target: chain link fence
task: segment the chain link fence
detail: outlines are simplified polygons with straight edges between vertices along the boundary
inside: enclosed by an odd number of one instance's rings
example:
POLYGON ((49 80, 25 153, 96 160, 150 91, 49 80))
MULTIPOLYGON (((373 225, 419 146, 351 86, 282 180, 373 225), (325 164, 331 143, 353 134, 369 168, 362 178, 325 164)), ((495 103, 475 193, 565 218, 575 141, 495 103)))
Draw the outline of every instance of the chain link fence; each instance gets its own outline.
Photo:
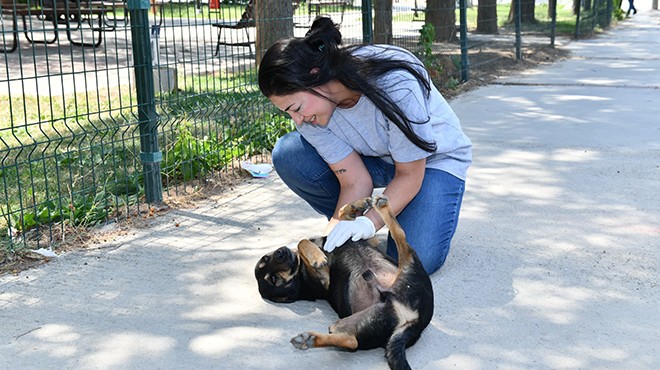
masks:
POLYGON ((470 70, 503 56, 488 51, 504 48, 520 59, 519 51, 524 43, 553 44, 556 33, 578 37, 608 25, 612 15, 612 0, 594 0, 583 3, 483 0, 478 4, 465 0, 401 0, 397 1, 321 0, 178 1, 142 0, 2 0, 2 20, 0 32, 0 250, 6 257, 22 248, 47 248, 76 237, 76 230, 110 220, 147 217, 165 196, 185 194, 206 185, 208 180, 220 175, 240 173, 239 161, 248 159, 265 160, 276 139, 293 128, 291 121, 273 108, 260 93, 256 84, 256 62, 268 37, 275 37, 267 26, 277 23, 285 24, 283 35, 303 36, 316 15, 327 14, 340 23, 345 43, 379 42, 400 45, 418 54, 436 77, 435 82, 447 90, 468 79, 470 70))

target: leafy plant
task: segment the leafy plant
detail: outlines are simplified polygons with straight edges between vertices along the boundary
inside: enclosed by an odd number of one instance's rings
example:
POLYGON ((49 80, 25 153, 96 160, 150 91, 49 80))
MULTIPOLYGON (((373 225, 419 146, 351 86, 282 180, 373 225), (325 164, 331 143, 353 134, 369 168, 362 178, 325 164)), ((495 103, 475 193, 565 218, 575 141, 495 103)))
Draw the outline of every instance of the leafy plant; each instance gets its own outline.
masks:
POLYGON ((164 159, 163 165, 165 170, 165 175, 171 178, 180 178, 186 181, 206 173, 215 168, 222 167, 231 160, 233 154, 240 154, 240 150, 235 148, 230 150, 231 146, 223 146, 217 137, 213 137, 205 136, 200 138, 193 135, 189 124, 182 124, 178 130, 178 134, 175 141, 170 146, 165 148, 164 159))
POLYGON ((422 26, 420 30, 420 34, 418 44, 420 47, 420 51, 416 54, 424 64, 428 68, 432 67, 436 60, 436 58, 433 54, 432 46, 435 39, 435 28, 433 24, 427 23, 422 26))
POLYGON ((432 46, 435 39, 435 28, 431 23, 426 23, 421 27, 418 45, 420 46, 420 50, 417 54, 420 59, 424 64, 432 80, 435 82, 439 81, 444 71, 442 65, 438 63, 438 58, 434 55, 432 46))
POLYGON ((435 37, 435 27, 431 24, 424 24, 420 31, 420 35, 418 44, 421 50, 417 54, 427 70, 431 79, 435 85, 439 87, 443 86, 450 89, 454 89, 458 86, 459 82, 456 78, 450 76, 452 67, 455 71, 460 68, 460 57, 456 56, 450 56, 440 57, 434 53, 432 48, 435 37))
POLYGON ((459 80, 452 76, 450 76, 443 86, 448 89, 453 90, 457 88, 460 82, 459 81, 459 80))

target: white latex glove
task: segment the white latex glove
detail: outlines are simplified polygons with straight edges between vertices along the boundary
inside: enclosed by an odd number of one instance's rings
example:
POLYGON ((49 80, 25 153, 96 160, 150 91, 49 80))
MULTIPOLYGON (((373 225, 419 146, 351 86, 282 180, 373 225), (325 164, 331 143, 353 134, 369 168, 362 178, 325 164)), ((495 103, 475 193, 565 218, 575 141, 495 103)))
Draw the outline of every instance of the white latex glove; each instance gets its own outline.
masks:
POLYGON ((363 239, 368 239, 374 236, 376 231, 373 222, 365 216, 360 216, 352 221, 341 221, 337 224, 334 227, 329 234, 323 247, 324 250, 331 253, 335 248, 344 244, 350 237, 352 241, 357 241, 363 239))

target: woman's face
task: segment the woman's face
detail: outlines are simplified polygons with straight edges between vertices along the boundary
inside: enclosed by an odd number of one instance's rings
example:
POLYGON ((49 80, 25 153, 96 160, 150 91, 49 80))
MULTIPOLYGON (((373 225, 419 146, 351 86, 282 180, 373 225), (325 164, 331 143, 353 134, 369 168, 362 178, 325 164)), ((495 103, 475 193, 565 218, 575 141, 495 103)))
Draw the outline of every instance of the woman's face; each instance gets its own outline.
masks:
POLYGON ((308 91, 302 91, 290 95, 280 96, 274 96, 270 97, 270 101, 281 110, 289 114, 299 127, 302 123, 306 123, 318 126, 326 126, 337 105, 328 99, 308 91))

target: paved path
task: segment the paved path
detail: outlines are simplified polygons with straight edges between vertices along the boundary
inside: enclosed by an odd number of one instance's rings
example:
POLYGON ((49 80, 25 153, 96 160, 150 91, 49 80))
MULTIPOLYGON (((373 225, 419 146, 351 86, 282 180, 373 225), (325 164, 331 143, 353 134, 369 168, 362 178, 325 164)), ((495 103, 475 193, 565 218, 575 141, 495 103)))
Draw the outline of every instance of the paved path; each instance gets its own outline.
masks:
MULTIPOLYGON (((599 38, 569 44, 573 57, 560 63, 532 70, 458 97, 452 103, 474 143, 475 162, 470 172, 461 221, 447 264, 432 277, 436 298, 435 317, 418 343, 407 351, 410 362, 417 369, 659 369, 660 295, 658 268, 660 257, 660 51, 660 14, 640 7, 640 13, 599 38)), ((385 369, 382 349, 355 353, 327 349, 296 351, 287 340, 304 329, 324 330, 336 317, 324 302, 301 302, 285 305, 266 302, 259 298, 251 271, 259 256, 269 250, 321 231, 324 221, 273 176, 241 185, 225 195, 200 203, 197 208, 175 210, 156 219, 148 229, 140 229, 94 249, 69 253, 39 268, 0 278, 0 369, 298 369, 385 369)))

